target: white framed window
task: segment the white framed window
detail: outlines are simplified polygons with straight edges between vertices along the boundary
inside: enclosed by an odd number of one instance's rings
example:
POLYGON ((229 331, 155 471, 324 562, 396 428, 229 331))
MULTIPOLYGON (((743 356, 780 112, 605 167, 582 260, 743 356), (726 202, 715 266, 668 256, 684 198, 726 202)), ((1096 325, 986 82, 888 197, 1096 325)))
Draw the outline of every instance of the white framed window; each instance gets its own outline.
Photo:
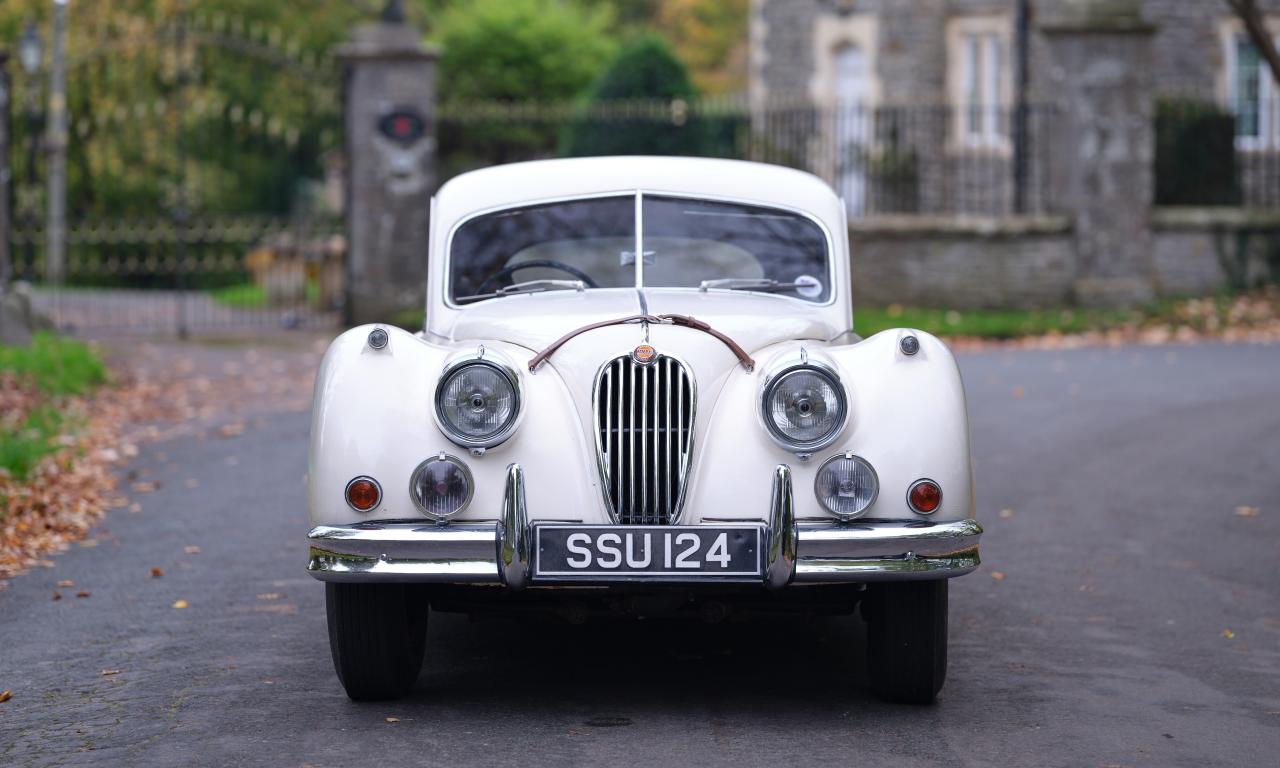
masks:
MULTIPOLYGON (((1245 149, 1280 149, 1280 115, 1277 108, 1280 101, 1280 94, 1269 68, 1254 44, 1244 33, 1232 31, 1227 42, 1227 70, 1228 108, 1235 114, 1236 145, 1245 149)), ((1280 35, 1274 41, 1280 47, 1280 35)))
POLYGON ((1007 15, 955 17, 948 22, 949 95, 953 111, 953 143, 959 148, 985 148, 1005 150, 1010 146, 1010 123, 1009 118, 1012 84, 1010 45, 1012 36, 1011 21, 1007 15))

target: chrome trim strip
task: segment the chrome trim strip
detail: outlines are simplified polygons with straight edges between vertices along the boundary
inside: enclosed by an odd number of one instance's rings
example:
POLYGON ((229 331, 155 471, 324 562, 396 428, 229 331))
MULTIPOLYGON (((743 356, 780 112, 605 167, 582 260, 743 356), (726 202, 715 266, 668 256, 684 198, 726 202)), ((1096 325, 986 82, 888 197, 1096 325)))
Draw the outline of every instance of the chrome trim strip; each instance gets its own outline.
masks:
MULTIPOLYGON (((648 459, 648 442, 649 384, 650 374, 653 369, 646 366, 640 371, 641 385, 641 396, 639 400, 640 417, 640 474, 641 500, 640 515, 642 523, 648 523, 649 512, 648 497, 648 475, 650 467, 648 459)), ((638 367, 633 364, 634 371, 638 367)))
POLYGON ((784 588, 794 577, 796 569, 797 540, 792 481, 789 466, 782 464, 775 468, 772 487, 765 569, 765 585, 774 590, 784 588))
POLYGON ((521 590, 527 582, 529 574, 529 530, 526 506, 524 474, 518 462, 508 465, 503 501, 502 520, 497 531, 497 563, 500 580, 511 590, 521 590))
POLYGON ((350 526, 317 526, 309 532, 310 557, 307 569, 318 580, 359 582, 384 581, 458 583, 494 583, 498 581, 495 545, 497 532, 495 523, 455 523, 447 526, 428 523, 364 523, 350 526))
MULTIPOLYGON (((316 526, 308 535, 310 547, 309 573, 322 581, 505 584, 528 584, 530 529, 522 501, 523 472, 509 467, 508 481, 514 488, 502 522, 436 524, 407 522, 363 523, 346 526, 316 526), (522 532, 509 542, 507 531, 522 532), (510 552, 510 561, 502 560, 504 552, 510 552)), ((978 547, 983 528, 973 519, 939 523, 914 520, 862 520, 852 523, 796 523, 790 508, 790 470, 784 464, 775 469, 773 501, 765 551, 765 584, 775 589, 787 585, 953 578, 973 571, 980 563, 978 547)))
POLYGON ((918 520, 859 520, 845 524, 806 524, 798 526, 797 560, 794 583, 862 582, 880 580, 947 578, 963 575, 977 568, 980 563, 978 546, 983 530, 977 520, 965 519, 957 521, 937 523, 918 520))

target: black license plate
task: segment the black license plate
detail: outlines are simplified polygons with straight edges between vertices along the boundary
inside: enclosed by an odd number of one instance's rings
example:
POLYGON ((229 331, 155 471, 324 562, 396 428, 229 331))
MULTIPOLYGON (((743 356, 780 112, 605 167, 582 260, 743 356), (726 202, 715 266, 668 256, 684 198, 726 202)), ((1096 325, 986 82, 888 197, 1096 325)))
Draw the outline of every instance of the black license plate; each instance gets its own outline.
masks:
POLYGON ((534 578, 546 580, 587 579, 594 581, 645 579, 664 580, 700 580, 719 577, 740 580, 760 577, 762 573, 762 525, 646 526, 536 524, 534 528, 534 578))

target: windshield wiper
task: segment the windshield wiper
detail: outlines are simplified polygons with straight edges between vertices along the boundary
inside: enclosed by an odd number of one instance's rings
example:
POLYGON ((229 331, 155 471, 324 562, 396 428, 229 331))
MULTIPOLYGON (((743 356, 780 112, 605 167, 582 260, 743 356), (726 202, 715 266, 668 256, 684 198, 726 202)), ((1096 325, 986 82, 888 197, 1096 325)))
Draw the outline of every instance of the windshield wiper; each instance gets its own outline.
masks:
POLYGON ((699 291, 705 292, 711 289, 742 290, 768 292, 781 292, 793 290, 798 291, 820 289, 821 285, 816 278, 808 277, 802 277, 793 282, 780 282, 774 279, 764 278, 727 278, 701 281, 699 285, 699 291))
POLYGON ((512 295, 561 290, 575 290, 580 292, 585 290, 585 283, 580 280, 546 279, 537 279, 512 284, 491 293, 469 295, 458 297, 456 301, 461 302, 474 301, 512 295))

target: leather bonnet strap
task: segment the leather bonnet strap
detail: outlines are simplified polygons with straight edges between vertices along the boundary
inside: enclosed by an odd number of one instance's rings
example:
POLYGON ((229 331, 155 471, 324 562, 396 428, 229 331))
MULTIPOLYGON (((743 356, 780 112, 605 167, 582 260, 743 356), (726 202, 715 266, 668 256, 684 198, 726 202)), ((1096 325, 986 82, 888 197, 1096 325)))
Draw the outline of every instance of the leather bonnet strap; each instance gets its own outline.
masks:
POLYGON ((558 339, 533 357, 528 364, 529 372, 533 372, 563 345, 578 335, 593 330, 610 326, 643 322, 644 323, 661 324, 668 323, 697 330, 711 335, 719 340, 729 348, 749 373, 754 369, 755 362, 743 348, 726 335, 714 329, 710 325, 690 316, 671 314, 666 314, 657 316, 641 314, 592 323, 573 330, 558 339))

